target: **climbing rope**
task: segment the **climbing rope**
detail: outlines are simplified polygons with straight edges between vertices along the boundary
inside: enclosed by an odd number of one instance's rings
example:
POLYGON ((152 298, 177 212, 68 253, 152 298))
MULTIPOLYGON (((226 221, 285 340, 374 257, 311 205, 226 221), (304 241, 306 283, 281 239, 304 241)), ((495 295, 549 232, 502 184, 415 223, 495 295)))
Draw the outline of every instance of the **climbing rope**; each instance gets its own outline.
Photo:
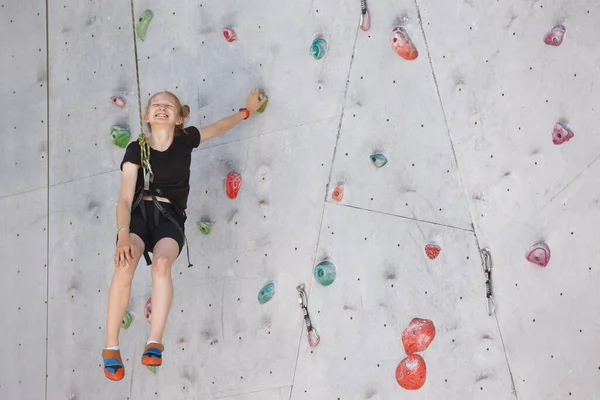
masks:
POLYGON ((153 179, 153 173, 150 164, 150 147, 148 141, 148 137, 144 134, 141 98, 139 71, 138 56, 135 23, 135 14, 133 0, 130 0, 132 22, 132 26, 134 42, 135 66, 137 85, 138 108, 139 114, 140 132, 138 140, 141 150, 141 162, 144 173, 144 189, 149 190, 149 184, 153 179))

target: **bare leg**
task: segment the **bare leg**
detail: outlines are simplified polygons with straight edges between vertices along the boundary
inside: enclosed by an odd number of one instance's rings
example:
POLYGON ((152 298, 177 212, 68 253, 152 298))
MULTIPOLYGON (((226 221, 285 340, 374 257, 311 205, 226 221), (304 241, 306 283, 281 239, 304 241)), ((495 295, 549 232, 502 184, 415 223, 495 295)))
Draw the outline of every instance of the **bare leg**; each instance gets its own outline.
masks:
POLYGON ((115 270, 109 290, 106 329, 106 338, 104 347, 111 347, 119 345, 119 335, 123 318, 130 300, 132 280, 140 258, 144 250, 144 244, 140 237, 135 234, 132 234, 135 250, 135 255, 134 259, 130 265, 122 266, 115 266, 115 270))
POLYGON ((152 277, 152 309, 151 332, 148 341, 154 341, 162 343, 165 328, 172 301, 173 291, 173 287, 171 273, 171 268, 177 257, 179 252, 179 248, 177 242, 171 238, 163 238, 156 243, 153 252, 152 277))

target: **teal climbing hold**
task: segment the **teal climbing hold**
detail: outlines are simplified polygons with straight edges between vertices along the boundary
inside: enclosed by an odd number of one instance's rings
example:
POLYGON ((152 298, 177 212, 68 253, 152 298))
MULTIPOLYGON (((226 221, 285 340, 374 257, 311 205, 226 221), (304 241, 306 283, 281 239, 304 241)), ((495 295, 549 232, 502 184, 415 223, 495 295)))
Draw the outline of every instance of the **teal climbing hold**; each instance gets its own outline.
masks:
POLYGON ((150 10, 145 10, 141 15, 138 21, 138 23, 136 27, 136 32, 140 40, 144 41, 145 40, 148 27, 153 18, 153 12, 150 10))
POLYGON ((205 235, 209 235, 211 232, 213 226, 213 222, 207 221, 198 221, 196 224, 196 225, 200 232, 204 234, 205 235))
POLYGON ((314 271, 314 277, 318 283, 324 286, 328 286, 332 284, 336 278, 336 267, 332 262, 328 261, 323 261, 315 266, 314 271))
MULTIPOLYGON (((268 99, 257 111, 259 113, 263 113, 266 109, 268 103, 268 99)), ((259 92, 258 97, 259 101, 261 101, 264 99, 265 95, 261 92, 259 92)))
POLYGON ((382 154, 374 154, 370 156, 370 158, 371 162, 378 168, 380 168, 386 165, 388 161, 386 157, 382 154))
POLYGON ((258 300, 260 304, 263 304, 271 300, 275 293, 275 287, 274 283, 271 282, 266 285, 259 291, 258 296, 258 300))
POLYGON ((312 43, 310 48, 310 52, 316 60, 318 60, 324 57, 326 53, 327 49, 327 43, 324 39, 320 38, 316 38, 312 43))
POLYGON ((116 145, 122 148, 126 148, 130 140, 131 136, 129 132, 125 129, 117 126, 113 126, 110 131, 111 141, 116 145))

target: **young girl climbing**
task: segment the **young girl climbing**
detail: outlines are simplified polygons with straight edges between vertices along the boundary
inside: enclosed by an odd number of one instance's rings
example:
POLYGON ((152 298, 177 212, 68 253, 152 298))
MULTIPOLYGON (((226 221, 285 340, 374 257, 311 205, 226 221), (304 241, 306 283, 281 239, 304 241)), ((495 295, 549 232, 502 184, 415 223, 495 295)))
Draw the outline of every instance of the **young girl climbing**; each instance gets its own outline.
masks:
POLYGON ((103 352, 105 376, 111 380, 122 380, 125 372, 119 349, 119 334, 123 318, 130 300, 132 279, 138 263, 143 254, 151 268, 152 282, 152 309, 151 330, 142 355, 142 364, 149 366, 161 366, 164 347, 162 342, 173 293, 171 270, 185 243, 184 225, 187 217, 185 212, 190 188, 189 184, 191 153, 200 143, 223 134, 237 125, 259 109, 267 100, 266 96, 259 101, 259 90, 255 89, 247 96, 245 108, 234 114, 199 130, 192 126, 183 129, 183 122, 188 118, 190 111, 188 105, 183 105, 175 95, 169 92, 155 93, 149 100, 144 118, 151 136, 140 135, 140 139, 129 144, 121 164, 122 178, 120 192, 116 208, 117 230, 117 244, 114 258, 115 270, 109 290, 106 335, 103 352), (151 262, 148 253, 154 253, 151 262))

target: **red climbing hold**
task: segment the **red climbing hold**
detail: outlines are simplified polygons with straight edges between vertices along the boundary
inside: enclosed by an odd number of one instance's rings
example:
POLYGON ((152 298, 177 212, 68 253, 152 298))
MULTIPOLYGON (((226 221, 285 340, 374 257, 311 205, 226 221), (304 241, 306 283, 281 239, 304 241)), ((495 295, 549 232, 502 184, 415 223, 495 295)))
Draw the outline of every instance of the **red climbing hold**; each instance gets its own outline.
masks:
POLYGON ((430 320, 418 318, 413 318, 413 319, 408 326, 402 333, 402 341, 406 354, 411 355, 426 350, 435 337, 436 331, 433 322, 430 320))
POLYGON ((226 182, 226 192, 227 196, 231 199, 235 199, 239 192, 242 182, 241 176, 237 173, 232 171, 227 175, 226 182))
POLYGON ((556 123, 553 129, 552 135, 553 139, 552 139, 554 144, 557 145, 563 144, 565 142, 570 140, 574 135, 570 130, 560 123, 556 123))
POLYGON ((442 249, 438 246, 434 244, 430 244, 426 245, 425 250, 427 257, 432 260, 436 258, 439 254, 441 250, 442 249))
POLYGON ((148 323, 151 323, 151 319, 152 307, 151 297, 149 297, 145 305, 144 310, 144 316, 148 323))
POLYGON ((338 202, 342 202, 344 193, 344 189, 343 185, 340 185, 335 188, 332 193, 332 199, 338 202))
POLYGON ((237 37, 235 33, 232 29, 226 28, 223 30, 223 34, 227 42, 233 42, 237 40, 237 37))
POLYGON ((410 355, 402 360, 398 365, 396 369, 396 379, 399 385, 405 389, 410 390, 418 390, 425 384, 426 378, 426 365, 424 359, 418 353, 413 355, 410 355))
POLYGON ((401 27, 396 27, 392 32, 390 37, 390 41, 393 49, 396 53, 402 57, 407 60, 415 60, 418 56, 418 51, 416 47, 413 43, 405 29, 401 27))
POLYGON ((558 25, 553 28, 545 34, 544 38, 544 42, 548 45, 555 46, 560 46, 563 40, 566 29, 563 25, 558 25))
POLYGON ((542 267, 546 267, 550 260, 550 254, 551 256, 550 248, 544 243, 538 243, 529 249, 526 254, 526 259, 531 262, 542 267))

